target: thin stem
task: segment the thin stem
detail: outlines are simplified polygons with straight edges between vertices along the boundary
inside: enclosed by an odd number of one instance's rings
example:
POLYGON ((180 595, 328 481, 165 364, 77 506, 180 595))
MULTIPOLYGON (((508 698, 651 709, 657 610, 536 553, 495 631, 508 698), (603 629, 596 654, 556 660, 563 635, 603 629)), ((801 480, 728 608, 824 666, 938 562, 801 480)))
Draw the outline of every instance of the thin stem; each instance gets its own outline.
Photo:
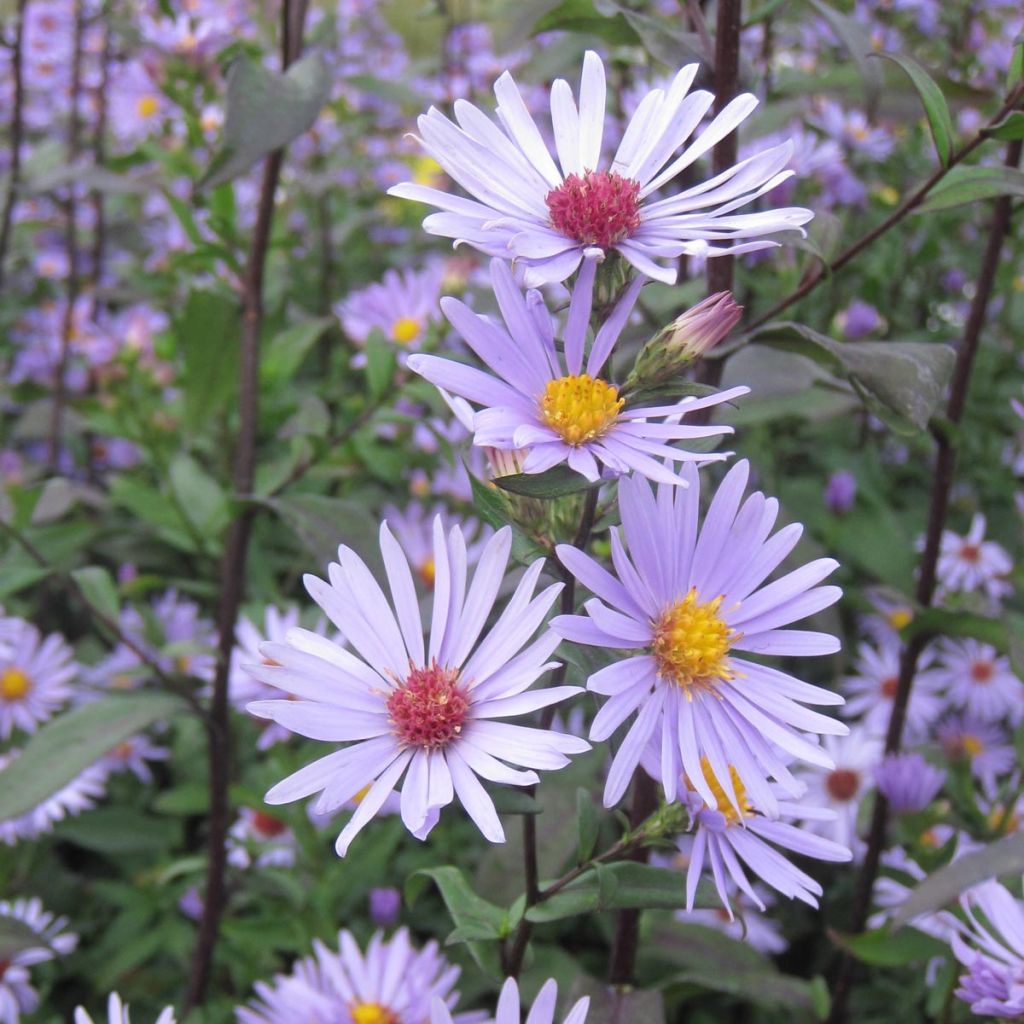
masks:
POLYGON ((14 38, 11 56, 13 84, 13 104, 10 123, 10 167, 7 190, 0 220, 0 290, 3 286, 6 258, 12 230, 14 209, 21 177, 21 161, 24 130, 24 78, 23 55, 24 33, 28 0, 18 0, 14 38))
MULTIPOLYGON (((93 158, 95 166, 102 167, 106 159, 106 137, 108 117, 108 93, 113 36, 107 17, 102 20, 104 33, 101 54, 100 79, 94 93, 97 116, 93 141, 93 158)), ((93 189, 90 198, 94 213, 94 221, 90 271, 94 289, 93 298, 93 308, 95 311, 96 297, 101 282, 106 243, 106 213, 103 193, 98 189, 93 189)))
MULTIPOLYGON (((263 283, 273 217, 275 196, 283 160, 283 150, 276 150, 265 159, 256 220, 243 282, 243 312, 240 345, 239 428, 234 461, 234 490, 242 505, 230 528, 221 567, 222 588, 218 613, 218 655, 211 706, 211 721, 208 733, 209 793, 208 865, 205 898, 185 1004, 187 1012, 205 1002, 225 898, 226 842, 229 822, 230 744, 230 722, 228 700, 228 678, 239 610, 244 592, 248 546, 256 506, 252 500, 256 461, 259 385, 259 345, 263 316, 263 283)), ((282 67, 286 68, 300 56, 306 3, 300 0, 283 0, 281 13, 282 67)))
POLYGON ((1017 86, 1006 101, 987 123, 970 141, 954 153, 947 165, 941 166, 900 205, 892 214, 845 249, 827 266, 821 266, 807 276, 797 288, 748 325, 749 332, 776 318, 780 313, 809 294, 827 277, 843 268, 865 249, 921 205, 935 186, 945 177, 952 168, 960 163, 986 141, 988 129, 995 125, 1017 106, 1024 94, 1024 83, 1017 86))
MULTIPOLYGON (((961 423, 972 371, 997 273, 1002 249, 1010 227, 1012 200, 1008 195, 997 199, 975 293, 959 350, 946 411, 946 419, 955 426, 961 423)), ((928 523, 915 597, 922 608, 930 607, 935 597, 938 559, 955 473, 956 450, 949 431, 936 432, 936 455, 928 523)), ((877 791, 866 850, 854 899, 851 930, 855 933, 863 931, 870 908, 871 897, 885 840, 888 816, 888 802, 877 791)), ((900 749, 908 704, 919 659, 928 639, 924 634, 917 634, 911 638, 902 652, 899 675, 886 737, 885 753, 896 753, 900 749)), ((844 955, 837 972, 829 1024, 840 1024, 845 1020, 853 963, 849 955, 844 955)), ((1021 159, 1022 141, 1016 140, 1007 145, 1005 166, 1016 169, 1021 159)))

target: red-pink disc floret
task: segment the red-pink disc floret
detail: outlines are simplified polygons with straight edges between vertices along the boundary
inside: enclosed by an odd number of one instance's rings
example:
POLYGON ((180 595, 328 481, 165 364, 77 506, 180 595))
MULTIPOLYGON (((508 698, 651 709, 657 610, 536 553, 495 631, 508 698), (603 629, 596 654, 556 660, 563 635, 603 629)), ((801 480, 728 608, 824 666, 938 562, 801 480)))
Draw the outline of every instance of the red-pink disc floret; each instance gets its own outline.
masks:
POLYGON ((581 176, 574 174, 568 176, 562 184, 548 193, 545 200, 550 213, 552 226, 563 234, 584 244, 609 248, 633 234, 640 226, 639 205, 639 182, 612 172, 587 171, 581 176))
POLYGON ((396 737, 403 745, 433 749, 445 746, 460 733, 469 708, 468 692, 459 685, 457 671, 440 667, 435 661, 429 667, 413 668, 401 686, 392 692, 387 699, 387 708, 396 737))

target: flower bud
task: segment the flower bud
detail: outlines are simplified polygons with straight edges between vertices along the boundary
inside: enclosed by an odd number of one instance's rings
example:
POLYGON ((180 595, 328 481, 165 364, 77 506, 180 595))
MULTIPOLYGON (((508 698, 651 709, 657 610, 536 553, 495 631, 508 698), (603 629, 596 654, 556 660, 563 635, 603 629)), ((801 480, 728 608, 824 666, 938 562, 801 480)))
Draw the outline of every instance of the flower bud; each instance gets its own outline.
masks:
POLYGON ((731 331, 742 316, 742 308, 734 300, 730 292, 724 291, 710 296, 684 313, 648 341, 640 353, 625 385, 626 390, 645 390, 663 385, 673 380, 686 368, 702 357, 731 331))

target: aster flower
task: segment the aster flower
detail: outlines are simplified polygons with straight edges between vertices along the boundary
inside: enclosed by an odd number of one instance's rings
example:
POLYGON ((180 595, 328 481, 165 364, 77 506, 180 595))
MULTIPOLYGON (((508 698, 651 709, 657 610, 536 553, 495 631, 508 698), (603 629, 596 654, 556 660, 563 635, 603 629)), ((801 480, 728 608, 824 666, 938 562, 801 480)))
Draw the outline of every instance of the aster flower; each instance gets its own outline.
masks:
POLYGON ((956 641, 948 640, 941 647, 941 663, 937 675, 945 690, 950 703, 985 721, 997 721, 1006 717, 1014 726, 1024 720, 1024 685, 1013 672, 1008 658, 997 654, 993 647, 971 639, 956 641))
POLYGON ((876 787, 885 797, 891 809, 897 813, 916 813, 926 808, 938 794, 945 783, 946 773, 930 764, 918 753, 888 754, 876 768, 875 777, 876 787))
POLYGON ((829 510, 838 515, 845 515, 853 506, 856 497, 857 487, 857 480, 853 473, 847 470, 838 470, 829 477, 824 494, 824 503, 829 510))
MULTIPOLYGON (((723 907, 715 908, 695 908, 689 911, 678 911, 675 916, 680 923, 701 925, 720 932, 737 941, 744 942, 760 953, 770 956, 781 954, 789 945, 778 922, 761 910, 761 905, 769 911, 777 900, 763 887, 753 882, 752 887, 757 903, 743 892, 736 890, 734 885, 729 885, 730 903, 735 909, 735 914, 723 907)), ((687 840, 693 841, 693 836, 686 836, 687 840)))
POLYGON ((1005 578, 1013 568, 1012 560, 1006 550, 996 542, 984 540, 986 521, 984 514, 978 513, 973 518, 967 536, 961 536, 949 530, 942 531, 937 572, 941 593, 981 591, 993 605, 997 605, 1012 592, 1012 588, 1005 578))
POLYGON ((969 1004, 975 1014, 1006 1019, 1017 1019, 1024 1014, 1024 985, 1020 982, 1024 974, 1024 907, 997 881, 988 881, 962 894, 960 902, 970 926, 951 936, 951 946, 956 957, 969 971, 961 977, 957 996, 969 1004))
POLYGON ((801 771, 800 778, 807 784, 806 801, 808 805, 827 808, 835 815, 821 822, 809 820, 809 827, 830 836, 842 845, 857 849, 856 823, 861 802, 872 787, 875 769, 882 758, 882 741, 862 728, 858 728, 844 737, 825 736, 822 743, 823 749, 833 766, 829 771, 801 771))
POLYGON ((632 477, 619 482, 619 503, 626 544, 613 529, 611 543, 615 576, 572 545, 556 549, 561 562, 597 597, 585 603, 586 615, 559 616, 551 624, 564 638, 579 643, 636 652, 590 676, 587 689, 609 698, 592 723, 590 740, 606 740, 634 711, 639 713, 615 755, 604 790, 606 807, 619 802, 648 743, 655 743, 660 753, 660 778, 668 800, 675 800, 678 780, 684 772, 709 806, 715 806, 715 792, 700 767, 702 757, 710 761, 710 777, 740 806, 731 778, 735 773, 759 810, 775 815, 777 800, 764 779, 772 775, 794 797, 802 791, 786 766, 793 757, 831 768, 829 755, 798 732, 844 735, 847 726, 802 705, 841 705, 842 697, 762 664, 738 656, 739 652, 793 656, 825 655, 837 651, 839 642, 827 634, 781 628, 834 603, 841 596, 838 587, 817 585, 838 566, 832 559, 819 559, 767 585, 761 585, 794 548, 803 530, 798 524, 786 527, 769 539, 779 504, 757 491, 741 503, 749 472, 744 460, 727 473, 699 530, 699 476, 692 466, 684 467, 687 488, 658 487, 656 495, 645 481, 632 477))
MULTIPOLYGON (((107 772, 99 763, 87 768, 33 809, 18 817, 0 820, 0 841, 11 846, 24 839, 33 839, 40 835, 51 831, 56 823, 66 817, 75 816, 94 807, 105 794, 107 772)), ((20 750, 12 748, 0 754, 0 779, 5 768, 21 754, 20 750)))
MULTIPOLYGON (((275 978, 273 984, 256 983, 257 999, 235 1011, 238 1024, 293 1024, 297 1020, 318 1024, 428 1024, 431 1002, 435 1000, 450 1010, 459 999, 455 987, 460 971, 441 956, 436 942, 429 942, 421 951, 414 948, 404 927, 387 940, 377 932, 363 955, 350 932, 340 931, 337 953, 318 940, 314 941, 314 955, 298 961, 290 975, 275 978)), ((459 1014, 453 1019, 461 1024, 482 1020, 481 1014, 459 1014)))
POLYGON ((983 791, 991 797, 998 790, 999 779, 1007 774, 1017 763, 1017 757, 1004 729, 997 723, 982 720, 974 716, 965 714, 955 714, 946 718, 936 726, 935 735, 947 757, 952 761, 967 760, 973 776, 979 780, 983 791))
MULTIPOLYGON (((890 633, 887 638, 873 643, 864 641, 858 645, 854 674, 843 679, 843 689, 847 699, 843 717, 859 720, 873 735, 884 736, 888 727, 898 686, 902 648, 898 637, 890 633)), ((913 682, 906 718, 906 735, 912 741, 922 738, 945 708, 945 702, 941 695, 942 675, 934 669, 935 650, 928 647, 922 654, 913 682)))
POLYGON ((861 629, 879 644, 885 644, 897 639, 899 632, 912 622, 914 617, 914 609, 912 603, 902 595, 884 588, 868 588, 866 595, 873 608, 873 612, 861 618, 861 629))
POLYGON ((167 760, 171 753, 165 748, 155 744, 146 734, 140 734, 120 742, 105 755, 96 765, 109 775, 130 771, 141 783, 148 784, 153 783, 153 775, 149 762, 167 760))
MULTIPOLYGON (((433 520, 440 515, 442 523, 447 525, 453 518, 440 503, 435 503, 429 510, 422 504, 414 501, 407 504, 404 510, 388 504, 382 509, 385 520, 397 539, 414 572, 427 589, 433 589, 436 571, 433 555, 433 520)), ((461 518, 459 524, 467 545, 467 567, 472 567, 477 563, 487 541, 493 534, 493 529, 472 518, 461 518)))
MULTIPOLYGON (((783 895, 817 907, 823 889, 813 878, 791 863, 775 847, 829 862, 847 862, 853 856, 847 847, 795 826, 793 820, 829 821, 834 812, 802 802, 798 804, 786 800, 786 792, 776 786, 774 818, 768 818, 758 813, 747 798, 746 790, 735 768, 729 765, 730 786, 728 791, 718 783, 707 757, 701 759, 700 770, 705 785, 715 796, 710 804, 698 793, 691 790, 685 797, 690 810, 695 834, 686 881, 687 909, 691 911, 705 861, 710 864, 716 890, 731 919, 732 913, 730 897, 734 887, 745 894, 763 912, 765 907, 750 883, 747 871, 783 895)), ((697 781, 688 775, 691 787, 697 781)))
POLYGON ((246 869, 254 864, 257 868, 274 867, 292 867, 296 858, 296 839, 293 831, 284 821, 265 812, 241 807, 237 819, 230 829, 227 842, 228 862, 241 869, 246 869))
POLYGON ((15 919, 30 929, 39 937, 39 945, 18 950, 0 962, 0 1023, 5 1024, 18 1024, 21 1014, 31 1013, 38 1007, 38 995, 30 983, 30 967, 68 954, 76 947, 78 938, 75 934, 63 931, 68 919, 47 912, 38 898, 23 899, 0 901, 0 919, 15 919))
POLYGON ((488 541, 470 584, 467 578, 465 538, 457 525, 446 535, 438 518, 434 525, 435 580, 429 646, 425 646, 420 611, 408 561, 384 522, 379 540, 395 610, 361 559, 348 547, 339 547, 339 562, 329 566, 329 582, 306 575, 306 588, 335 625, 343 627, 358 657, 325 638, 304 630, 291 630, 285 643, 266 643, 260 648, 265 664, 251 668, 257 679, 276 686, 299 699, 255 701, 248 710, 309 738, 347 745, 306 766, 271 789, 266 800, 275 805, 322 793, 314 809, 321 815, 339 807, 373 782, 336 841, 340 856, 403 778, 400 809, 405 826, 421 840, 433 829, 442 808, 457 798, 488 840, 502 842, 505 836, 493 804, 477 777, 507 785, 532 785, 540 780, 534 771, 507 767, 558 769, 569 763, 567 755, 590 749, 587 743, 563 734, 493 721, 529 713, 576 695, 580 688, 563 686, 524 692, 556 663, 548 662, 560 639, 548 629, 529 645, 562 587, 556 583, 533 597, 544 560, 530 565, 492 629, 483 633, 508 565, 512 530, 503 527, 488 541))
MULTIPOLYGON (((123 1003, 117 993, 111 993, 108 1000, 107 1017, 108 1024, 131 1024, 129 1016, 129 1007, 123 1003)), ((174 1009, 168 1005, 159 1015, 156 1019, 155 1024, 175 1024, 174 1009)), ((93 1024, 92 1018, 84 1008, 80 1006, 75 1011, 74 1024, 93 1024)))
POLYGON ((434 261, 421 270, 387 271, 382 280, 350 295, 338 305, 336 311, 346 334, 353 342, 363 346, 374 330, 380 331, 384 337, 406 351, 414 351, 420 347, 431 326, 440 320, 439 302, 444 271, 441 261, 434 261))
POLYGON ((813 216, 808 209, 788 208, 743 214, 734 213, 788 178, 789 143, 766 150, 678 194, 656 201, 654 195, 739 126, 758 102, 750 93, 735 97, 681 153, 714 102, 712 93, 689 90, 699 68, 695 63, 680 70, 667 90, 654 89, 639 103, 610 162, 603 157, 606 96, 605 71, 599 55, 588 50, 583 61, 579 109, 565 80, 557 80, 551 88, 552 125, 558 161, 556 165, 509 72, 495 82, 498 124, 465 100, 454 103, 455 124, 434 107, 418 119, 421 145, 473 199, 466 199, 410 182, 389 189, 390 194, 430 204, 441 210, 423 221, 426 232, 456 239, 492 256, 511 259, 524 267, 529 286, 565 280, 587 256, 601 258, 614 249, 643 275, 672 284, 676 279, 675 261, 683 254, 706 256, 747 252, 777 245, 763 236, 800 228, 813 216))
POLYGON ((3 643, 0 647, 0 739, 8 739, 16 728, 26 732, 35 732, 39 724, 47 720, 73 696, 70 684, 77 672, 72 650, 60 635, 53 633, 44 639, 36 627, 22 620, 8 620, 9 626, 4 632, 3 643))
MULTIPOLYGON (((503 985, 492 1024, 521 1024, 521 1000, 517 982, 514 978, 508 978, 503 985)), ((527 1024, 555 1024, 555 1017, 558 988, 555 979, 549 979, 541 988, 528 1013, 527 1024)), ((584 997, 575 1003, 563 1020, 563 1024, 584 1024, 589 1010, 590 997, 584 997)), ((431 1009, 430 1024, 453 1024, 453 1019, 448 1009, 442 1001, 435 997, 431 1009)))
POLYGON ((410 356, 409 367, 438 387, 484 407, 475 417, 474 444, 501 450, 529 449, 522 466, 523 473, 538 473, 563 462, 593 482, 599 479, 602 466, 616 475, 634 470, 656 480, 680 484, 681 479, 660 461, 722 461, 726 454, 697 454, 674 447, 668 442, 728 434, 732 428, 687 426, 678 422, 685 414, 737 398, 750 390, 743 386, 702 398, 686 398, 673 405, 627 409, 617 387, 600 376, 639 293, 642 279, 637 278, 620 299, 595 339, 584 368, 584 347, 592 302, 595 265, 588 259, 574 289, 564 332, 564 360, 556 348, 553 328, 538 292, 521 293, 507 265, 496 259, 490 264, 493 288, 505 322, 505 329, 449 296, 441 301, 444 313, 480 359, 498 376, 492 376, 459 362, 428 355, 410 356))

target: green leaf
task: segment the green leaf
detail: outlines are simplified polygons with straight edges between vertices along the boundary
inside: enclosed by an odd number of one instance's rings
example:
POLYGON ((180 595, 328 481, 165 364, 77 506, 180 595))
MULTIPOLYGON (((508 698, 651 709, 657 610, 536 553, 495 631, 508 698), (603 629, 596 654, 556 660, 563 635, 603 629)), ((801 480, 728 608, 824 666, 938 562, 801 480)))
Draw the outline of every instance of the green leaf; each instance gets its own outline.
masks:
POLYGON ((683 908, 686 902, 684 878, 676 871, 628 861, 624 861, 588 871, 549 899, 532 907, 526 914, 528 920, 538 923, 554 921, 587 913, 624 909, 683 908))
POLYGON ((955 350, 943 344, 927 342, 838 342, 801 324, 789 322, 767 324, 755 334, 758 339, 810 357, 844 374, 873 411, 896 429, 905 432, 925 430, 941 402, 955 363, 955 350))
POLYGON ((578 787, 576 795, 577 801, 578 843, 577 848, 577 861, 581 864, 589 860, 595 850, 600 828, 600 818, 592 796, 589 790, 583 787, 578 787))
POLYGON ((493 482, 502 489, 521 496, 549 500, 601 487, 601 481, 589 481, 585 477, 563 464, 535 474, 522 473, 496 477, 493 482))
POLYGON ((109 618, 116 621, 120 610, 120 602, 117 587, 111 575, 105 568, 96 565, 73 570, 71 575, 91 605, 109 618))
POLYGON ((171 461, 169 468, 169 484, 181 508, 199 535, 216 539, 227 525, 230 517, 229 503, 219 484, 203 470, 196 460, 187 455, 179 454, 171 461))
POLYGON ((832 941, 850 953, 857 959, 869 965, 883 967, 898 967, 923 962, 949 953, 949 945, 913 928, 901 930, 898 935, 885 926, 856 935, 846 935, 830 932, 832 941))
POLYGON ((625 18, 619 13, 612 17, 603 14, 593 0, 564 0, 536 21, 533 31, 535 35, 545 32, 561 30, 595 35, 612 44, 635 45, 638 40, 625 18))
POLYGON ((20 755, 0 772, 0 821, 15 818, 32 810, 121 742, 135 735, 157 721, 172 716, 183 707, 181 701, 172 695, 153 692, 140 692, 107 698, 75 708, 52 719, 29 739, 20 755))
POLYGON ((262 157, 285 146, 312 126, 330 94, 331 78, 327 62, 319 51, 313 51, 290 67, 284 74, 277 73, 244 54, 236 58, 228 73, 225 122, 220 146, 207 171, 197 184, 197 188, 210 188, 234 178, 248 169, 262 157))
POLYGON ((999 166, 972 166, 955 166, 938 182, 915 212, 919 214, 943 210, 978 201, 999 197, 1005 195, 1024 196, 1024 172, 1015 168, 999 166))
POLYGON ((591 978, 577 977, 567 1001, 571 1003, 584 994, 591 997, 591 1007, 586 1019, 587 1024, 666 1024, 664 995, 658 990, 610 987, 591 978))
POLYGON ((892 918, 894 928, 911 922, 920 915, 935 911, 956 900, 962 892, 974 885, 990 878, 1019 873, 1024 869, 1024 831, 995 841, 983 849, 965 855, 938 870, 923 880, 896 910, 892 918))
POLYGON ((380 331, 374 330, 368 338, 365 346, 366 362, 366 373, 370 402, 378 402, 392 385, 397 362, 393 345, 385 339, 380 331))
POLYGON ((882 76, 878 65, 869 59, 875 52, 869 35, 864 26, 853 18, 837 11, 822 0, 806 0, 825 21, 856 63, 862 78, 868 108, 873 108, 881 94, 882 76))
POLYGON ((706 53, 699 33, 682 31, 677 20, 644 13, 612 0, 595 0, 594 6, 599 12, 611 17, 621 16, 637 36, 648 53, 657 60, 673 69, 695 61, 704 65, 709 73, 713 73, 714 53, 706 53))
POLYGON ((367 506, 356 501, 309 493, 300 493, 265 500, 266 504, 292 528, 320 565, 325 565, 336 558, 339 544, 343 543, 354 549, 362 558, 376 564, 379 558, 378 534, 380 522, 371 515, 367 506))
POLYGON ((927 72, 914 60, 908 56, 897 53, 880 53, 876 56, 887 59, 898 65, 908 75, 922 102, 940 162, 944 166, 948 166, 952 156, 954 131, 951 116, 945 99, 939 87, 927 72))
POLYGON ((50 948, 48 942, 33 928, 19 919, 9 916, 0 916, 0 962, 8 962, 13 959, 15 955, 29 949, 50 948))
POLYGON ((194 551, 195 545, 186 528, 186 524, 172 502, 168 501, 166 495, 126 476, 118 476, 110 483, 110 496, 114 503, 126 509, 143 522, 150 524, 163 539, 180 550, 194 551))
POLYGON ((907 637, 919 634, 956 636, 973 638, 996 648, 1002 655, 1010 652, 1013 633, 1006 622, 959 610, 955 611, 938 608, 929 608, 918 612, 905 630, 907 637))
POLYGON ((395 79, 384 79, 368 74, 358 74, 346 78, 346 83, 350 86, 363 92, 389 100, 404 107, 415 110, 420 109, 422 102, 421 94, 413 89, 403 82, 395 79))
POLYGON ((81 817, 67 819, 56 826, 54 835, 58 840, 67 841, 89 851, 121 857, 136 854, 157 855, 171 848, 180 838, 181 828, 177 823, 152 817, 128 807, 101 807, 81 817))
POLYGON ((511 516, 506 500, 494 486, 478 479, 470 473, 470 479, 474 508, 480 518, 495 529, 499 529, 511 522, 511 516))
POLYGON ((433 868, 424 868, 413 873, 407 880, 405 886, 405 900, 412 907, 429 881, 433 881, 440 893, 455 926, 455 931, 448 937, 448 943, 500 939, 505 933, 507 915, 504 909, 484 899, 474 892, 465 876, 459 868, 449 865, 433 868))
POLYGON ((183 388, 185 397, 184 422, 186 427, 192 430, 206 426, 237 393, 238 380, 240 311, 237 302, 231 297, 220 292, 194 289, 189 295, 182 316, 175 321, 174 331, 184 358, 183 388))
POLYGON ((1024 35, 1019 35, 1014 41, 1014 47, 1007 76, 1007 92, 1011 91, 1018 87, 1024 79, 1024 35))
POLYGON ((1024 111, 1013 110, 1004 119, 983 132, 986 136, 1001 140, 1013 140, 1024 139, 1024 111))
POLYGON ((262 382, 266 384, 284 383, 292 379, 312 347, 336 322, 333 317, 323 317, 292 325, 275 335, 266 346, 262 355, 260 371, 262 382))
POLYGON ((504 786, 497 786, 489 790, 489 794, 497 811, 502 814, 525 815, 537 815, 542 813, 542 808, 536 799, 528 792, 520 788, 504 786))

